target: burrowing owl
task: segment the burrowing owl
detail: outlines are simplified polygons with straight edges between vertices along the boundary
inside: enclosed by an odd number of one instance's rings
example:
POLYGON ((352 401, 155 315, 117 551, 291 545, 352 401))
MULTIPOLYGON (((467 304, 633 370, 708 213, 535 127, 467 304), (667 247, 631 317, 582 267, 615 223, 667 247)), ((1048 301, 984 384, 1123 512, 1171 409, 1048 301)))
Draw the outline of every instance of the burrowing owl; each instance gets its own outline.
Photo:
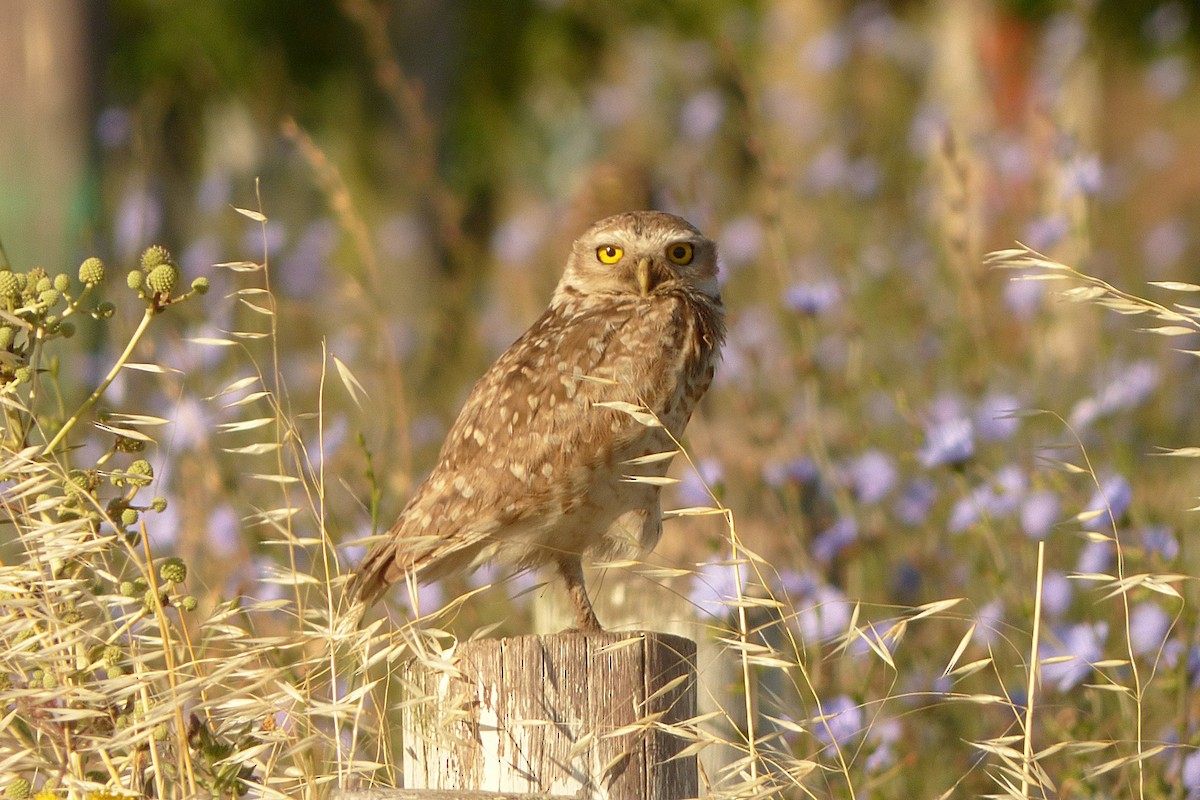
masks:
POLYGON ((716 246, 685 220, 664 212, 644 211, 616 215, 597 222, 573 243, 563 276, 542 316, 500 357, 472 389, 441 450, 437 464, 383 540, 370 551, 351 580, 350 596, 369 603, 406 574, 426 581, 497 559, 520 569, 554 563, 567 584, 580 630, 601 630, 584 586, 581 558, 585 552, 602 558, 636 547, 652 547, 661 535, 660 489, 672 455, 695 406, 710 385, 724 334, 724 312, 718 289, 716 246))

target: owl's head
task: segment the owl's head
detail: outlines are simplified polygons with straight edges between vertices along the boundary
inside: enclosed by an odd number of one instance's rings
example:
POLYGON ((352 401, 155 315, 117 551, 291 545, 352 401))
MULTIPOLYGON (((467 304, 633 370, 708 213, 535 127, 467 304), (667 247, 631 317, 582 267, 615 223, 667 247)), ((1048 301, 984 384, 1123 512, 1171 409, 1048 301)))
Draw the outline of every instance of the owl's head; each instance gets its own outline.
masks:
POLYGON ((573 291, 583 294, 648 295, 687 288, 718 299, 716 245, 684 219, 667 213, 655 211, 637 211, 614 215, 595 223, 573 243, 564 274, 555 292, 554 301, 560 301, 573 291))

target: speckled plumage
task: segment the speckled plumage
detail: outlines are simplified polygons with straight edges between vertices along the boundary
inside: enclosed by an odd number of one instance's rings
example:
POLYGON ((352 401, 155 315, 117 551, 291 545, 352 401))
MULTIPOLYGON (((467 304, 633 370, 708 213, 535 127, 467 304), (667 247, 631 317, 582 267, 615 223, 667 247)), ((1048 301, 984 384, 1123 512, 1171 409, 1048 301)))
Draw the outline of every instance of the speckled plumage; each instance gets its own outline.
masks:
POLYGON ((660 486, 630 477, 665 475, 671 458, 629 461, 674 450, 695 406, 710 385, 724 332, 724 313, 717 287, 716 246, 683 219, 666 213, 645 211, 616 215, 596 223, 576 241, 548 309, 495 363, 473 388, 441 450, 437 463, 384 539, 370 551, 351 581, 350 593, 368 603, 410 571, 422 581, 473 568, 493 559, 522 568, 554 562, 568 584, 581 629, 600 629, 583 586, 581 555, 604 556, 656 544, 661 532, 660 486), (662 425, 648 425, 629 412, 633 406, 649 409, 662 425), (610 246, 624 251, 617 263, 602 263, 599 251, 610 246), (684 246, 692 248, 688 263, 677 262, 684 246))

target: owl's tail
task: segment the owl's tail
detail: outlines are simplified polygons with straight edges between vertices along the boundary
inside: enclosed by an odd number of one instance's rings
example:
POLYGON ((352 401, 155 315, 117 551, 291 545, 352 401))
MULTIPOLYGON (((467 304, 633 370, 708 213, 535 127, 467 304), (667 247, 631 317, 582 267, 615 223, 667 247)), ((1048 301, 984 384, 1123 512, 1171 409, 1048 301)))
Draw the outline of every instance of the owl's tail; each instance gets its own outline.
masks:
POLYGON ((379 599, 394 580, 389 576, 396 570, 396 560, 397 548, 394 540, 390 540, 373 547, 356 569, 346 587, 346 595, 352 605, 361 606, 363 611, 379 599))

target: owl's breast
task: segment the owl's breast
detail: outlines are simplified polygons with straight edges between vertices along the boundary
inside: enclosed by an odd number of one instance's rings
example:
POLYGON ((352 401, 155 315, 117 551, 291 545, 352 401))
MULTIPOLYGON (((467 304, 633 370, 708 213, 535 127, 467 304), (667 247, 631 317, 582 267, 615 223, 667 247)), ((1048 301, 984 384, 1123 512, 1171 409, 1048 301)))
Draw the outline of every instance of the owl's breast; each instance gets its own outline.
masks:
POLYGON ((678 438, 699 401, 711 385, 724 336, 724 313, 719 301, 703 295, 681 294, 670 296, 645 318, 650 330, 641 332, 642 344, 650 351, 640 363, 651 372, 645 376, 643 403, 658 415, 663 424, 672 435, 678 438))

